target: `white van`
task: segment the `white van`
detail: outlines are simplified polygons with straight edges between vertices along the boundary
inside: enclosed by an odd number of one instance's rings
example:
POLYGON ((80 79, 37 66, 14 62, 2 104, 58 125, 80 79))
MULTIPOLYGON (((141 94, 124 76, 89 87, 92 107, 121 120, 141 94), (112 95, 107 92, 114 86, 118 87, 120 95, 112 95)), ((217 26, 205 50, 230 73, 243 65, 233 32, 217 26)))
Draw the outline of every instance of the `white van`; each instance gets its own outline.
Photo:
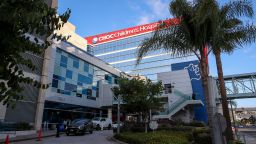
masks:
POLYGON ((93 118, 92 120, 94 127, 94 128, 103 130, 105 128, 111 129, 112 123, 112 119, 108 118, 98 117, 93 118))

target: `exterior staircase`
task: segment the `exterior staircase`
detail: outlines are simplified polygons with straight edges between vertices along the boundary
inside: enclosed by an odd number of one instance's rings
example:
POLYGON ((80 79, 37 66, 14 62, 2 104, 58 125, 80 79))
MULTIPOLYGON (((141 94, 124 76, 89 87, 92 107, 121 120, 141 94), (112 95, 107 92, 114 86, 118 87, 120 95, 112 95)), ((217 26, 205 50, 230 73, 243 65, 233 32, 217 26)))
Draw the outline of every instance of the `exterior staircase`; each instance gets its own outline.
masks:
POLYGON ((192 100, 191 97, 177 90, 174 90, 174 94, 175 94, 180 97, 179 100, 178 100, 174 103, 167 109, 163 112, 158 113, 160 114, 154 115, 153 114, 153 119, 162 119, 166 118, 171 119, 171 115, 172 116, 182 109, 186 106, 190 104, 196 105, 197 104, 203 105, 202 101, 200 100, 192 100))

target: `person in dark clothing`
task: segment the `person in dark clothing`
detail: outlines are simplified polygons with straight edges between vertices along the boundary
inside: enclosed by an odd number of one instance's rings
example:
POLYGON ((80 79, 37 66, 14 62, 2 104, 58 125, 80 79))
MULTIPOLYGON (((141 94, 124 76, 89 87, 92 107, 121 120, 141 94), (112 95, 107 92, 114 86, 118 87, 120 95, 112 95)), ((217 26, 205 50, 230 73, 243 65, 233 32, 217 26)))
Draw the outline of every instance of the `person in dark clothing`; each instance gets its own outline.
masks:
POLYGON ((60 124, 58 122, 56 125, 56 131, 57 129, 56 133, 56 137, 60 137, 60 133, 59 135, 60 131, 60 124))
POLYGON ((60 119, 59 112, 57 112, 56 123, 57 121, 56 128, 56 137, 60 137, 60 119))

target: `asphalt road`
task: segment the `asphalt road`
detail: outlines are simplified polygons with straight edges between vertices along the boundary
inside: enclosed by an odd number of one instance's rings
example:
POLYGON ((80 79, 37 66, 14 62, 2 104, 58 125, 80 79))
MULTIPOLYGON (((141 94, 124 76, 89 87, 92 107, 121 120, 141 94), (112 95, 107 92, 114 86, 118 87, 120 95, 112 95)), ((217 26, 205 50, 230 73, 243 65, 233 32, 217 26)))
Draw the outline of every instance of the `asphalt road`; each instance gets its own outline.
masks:
POLYGON ((113 135, 113 134, 112 130, 105 130, 103 131, 94 131, 93 134, 88 134, 77 136, 67 136, 64 134, 59 137, 60 138, 53 137, 45 138, 41 141, 39 142, 35 140, 30 140, 28 141, 16 142, 12 144, 116 144, 115 142, 110 139, 113 135))

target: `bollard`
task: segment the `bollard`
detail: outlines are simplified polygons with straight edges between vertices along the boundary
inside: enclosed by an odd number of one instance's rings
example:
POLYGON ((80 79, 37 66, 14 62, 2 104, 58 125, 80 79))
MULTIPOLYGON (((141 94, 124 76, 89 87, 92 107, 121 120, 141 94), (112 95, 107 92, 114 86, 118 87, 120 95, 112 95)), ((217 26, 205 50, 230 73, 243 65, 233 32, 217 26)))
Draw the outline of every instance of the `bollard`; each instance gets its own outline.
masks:
POLYGON ((9 144, 10 143, 9 140, 9 135, 8 133, 5 140, 5 144, 9 144))

